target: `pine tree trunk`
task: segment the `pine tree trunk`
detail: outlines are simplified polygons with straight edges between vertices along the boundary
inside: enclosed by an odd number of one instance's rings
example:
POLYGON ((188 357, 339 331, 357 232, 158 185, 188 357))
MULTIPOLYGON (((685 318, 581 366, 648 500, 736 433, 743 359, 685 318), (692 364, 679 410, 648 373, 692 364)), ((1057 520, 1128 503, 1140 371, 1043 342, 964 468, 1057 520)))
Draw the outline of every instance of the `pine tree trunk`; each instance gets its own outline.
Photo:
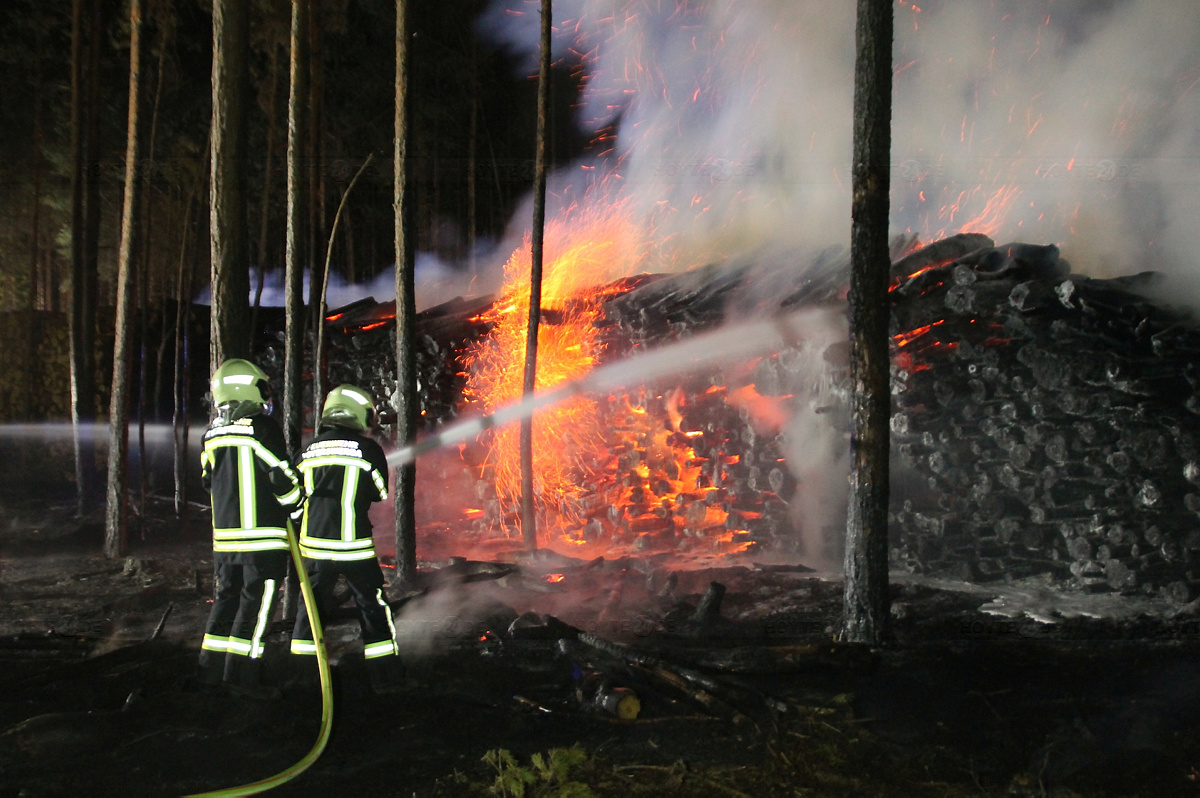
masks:
POLYGON ((850 314, 852 440, 851 445, 851 484, 846 542, 843 640, 878 646, 886 635, 889 614, 887 512, 889 489, 889 455, 890 369, 888 345, 888 235, 893 12, 891 0, 858 0, 856 33, 857 43, 854 102, 854 143, 853 147, 850 314))
POLYGON ((351 191, 373 159, 371 152, 360 167, 345 190, 339 203, 331 229, 330 236, 326 249, 326 259, 323 271, 323 277, 318 300, 318 321, 315 332, 313 383, 313 407, 314 419, 320 419, 325 391, 324 361, 325 357, 325 329, 324 318, 327 312, 327 296, 334 241, 344 212, 347 199, 351 191))
POLYGON ((285 442, 290 452, 299 452, 302 426, 302 387, 301 382, 305 320, 303 303, 304 223, 306 173, 303 164, 306 151, 305 142, 307 127, 305 112, 308 95, 309 54, 308 50, 309 0, 293 0, 290 40, 287 163, 287 203, 285 258, 285 340, 284 409, 285 442))
MULTIPOLYGON (((415 241, 412 222, 413 211, 408 168, 409 121, 408 70, 408 41, 409 37, 408 0, 396 0, 394 143, 394 233, 396 264, 396 340, 397 382, 396 402, 397 420, 396 445, 401 447, 415 442, 420 405, 417 388, 415 337, 415 241)), ((416 586, 416 541, 415 496, 416 462, 408 462, 395 469, 394 488, 396 581, 401 588, 410 589, 416 586)))
MULTIPOLYGON (((44 159, 42 155, 43 133, 41 120, 43 84, 41 60, 35 64, 36 73, 34 89, 33 124, 33 149, 32 153, 33 175, 33 199, 30 240, 29 293, 29 310, 34 311, 45 305, 39 293, 39 269, 41 245, 40 215, 42 200, 41 194, 44 169, 44 159)), ((39 35, 38 51, 41 51, 39 35)))
POLYGON ((97 169, 93 169, 97 140, 99 46, 102 21, 98 1, 74 0, 72 10, 71 93, 71 142, 72 158, 71 203, 71 266, 70 329, 71 405, 76 468, 77 512, 81 515, 90 509, 96 478, 95 449, 92 426, 95 420, 95 373, 96 239, 98 235, 98 206, 97 169), (87 48, 88 66, 84 65, 84 34, 88 36, 87 48))
POLYGON ((70 254, 71 264, 71 290, 69 320, 69 345, 71 403, 77 496, 77 513, 82 514, 84 506, 83 437, 82 424, 84 420, 82 379, 83 375, 82 277, 83 269, 83 194, 84 176, 82 110, 82 77, 81 66, 83 0, 72 0, 72 14, 70 128, 72 169, 71 180, 70 254))
MULTIPOLYGON (((307 151, 306 144, 308 126, 306 110, 309 97, 309 73, 311 60, 309 50, 310 0, 293 0, 289 44, 289 86, 286 165, 287 187, 285 234, 285 343, 283 424, 287 449, 293 454, 300 451, 303 425, 303 394, 302 377, 305 319, 303 299, 303 265, 305 254, 303 212, 306 207, 307 173, 303 165, 307 151)), ((282 612, 285 623, 294 620, 300 598, 299 576, 290 560, 285 582, 282 612)))
POLYGON ((249 312, 249 283, 245 184, 246 130, 246 102, 248 82, 248 4, 239 0, 213 0, 212 145, 210 217, 212 300, 210 371, 216 369, 226 358, 250 356, 248 336, 249 312))
POLYGON ((130 0, 130 59, 124 199, 118 264, 116 316, 112 382, 109 413, 109 448, 106 517, 105 555, 110 558, 124 557, 127 550, 127 469, 129 408, 128 385, 131 322, 130 313, 134 311, 134 246, 138 189, 138 103, 140 95, 140 76, 141 0, 130 0))
MULTIPOLYGON (((141 200, 138 204, 141 211, 140 240, 145 243, 141 248, 141 267, 138 280, 139 294, 140 345, 138 391, 138 413, 139 515, 145 518, 145 503, 149 488, 149 471, 146 444, 145 427, 150 397, 148 381, 149 315, 151 288, 151 257, 153 234, 153 203, 149 201, 156 154, 157 130, 162 94, 168 28, 160 27, 158 39, 159 44, 155 78, 155 86, 145 158, 150 167, 141 170, 141 200)), ((165 336, 159 348, 155 374, 156 384, 161 373, 161 354, 165 344, 165 336)))
MULTIPOLYGON (((540 54, 535 161, 530 298, 524 369, 523 396, 528 398, 535 392, 536 383, 538 332, 541 308, 546 185, 546 134, 548 114, 551 48, 550 44, 552 0, 541 0, 540 54)), ((531 414, 521 419, 520 438, 520 457, 522 481, 521 512, 522 536, 526 550, 537 549, 537 532, 533 466, 533 418, 531 414)))
POLYGON ((274 164, 278 126, 276 116, 279 75, 279 67, 276 48, 272 45, 269 55, 270 59, 267 106, 266 111, 267 120, 265 165, 262 191, 259 206, 259 236, 257 248, 257 278, 251 314, 250 333, 252 337, 258 332, 258 316, 267 268, 269 260, 270 202, 273 186, 274 164))
MULTIPOLYGON (((305 65, 308 70, 308 105, 306 119, 308 129, 306 139, 308 176, 309 250, 309 329, 315 331, 319 323, 316 296, 322 281, 321 266, 324 260, 324 202, 323 159, 322 46, 322 0, 310 0, 308 32, 308 57, 305 65)), ((318 400, 314 397, 314 407, 318 400)))
POLYGON ((478 205, 477 195, 478 191, 477 169, 478 133, 478 91, 477 66, 474 53, 475 41, 472 38, 471 79, 471 103, 468 132, 467 175, 467 252, 468 274, 475 275, 477 267, 476 258, 478 217, 477 209, 478 205))
POLYGON ((188 533, 187 492, 189 412, 188 400, 189 390, 191 304, 198 243, 190 244, 193 234, 193 210, 199 205, 203 205, 202 196, 205 179, 209 173, 207 160, 212 148, 205 146, 206 157, 196 175, 196 182, 186 201, 177 274, 173 395, 173 411, 172 422, 174 453, 174 509, 187 538, 188 533))

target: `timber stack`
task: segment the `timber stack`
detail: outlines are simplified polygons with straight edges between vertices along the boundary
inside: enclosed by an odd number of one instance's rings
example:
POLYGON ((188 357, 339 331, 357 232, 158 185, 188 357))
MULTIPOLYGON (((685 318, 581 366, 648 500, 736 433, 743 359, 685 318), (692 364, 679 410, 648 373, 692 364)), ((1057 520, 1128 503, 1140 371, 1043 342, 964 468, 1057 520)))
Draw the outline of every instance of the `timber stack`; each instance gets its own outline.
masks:
MULTIPOLYGON (((1163 596, 1186 602, 1200 592, 1200 327, 1192 315, 1151 298, 1160 280, 1153 272, 1106 280, 1075 275, 1054 246, 999 245, 982 235, 960 235, 922 247, 905 238, 893 245, 893 368, 891 552, 893 568, 978 582, 1035 577, 1052 585, 1163 596)), ((635 552, 762 552, 805 558, 793 505, 801 487, 785 459, 785 431, 765 428, 736 394, 744 385, 793 414, 817 397, 821 422, 846 437, 847 358, 835 345, 818 353, 822 385, 813 392, 813 354, 799 342, 734 373, 691 374, 595 398, 603 416, 604 445, 586 465, 587 488, 560 511, 576 521, 566 535, 635 552)), ((765 272, 753 264, 712 266, 674 275, 643 275, 608 286, 598 326, 609 361, 713 329, 741 312, 772 313, 812 306, 844 308, 849 266, 845 253, 825 253, 787 270, 765 272)), ((494 298, 455 301, 418 314, 422 421, 431 429, 463 412, 462 354, 488 331, 484 313, 494 298)), ((330 383, 361 383, 382 399, 395 392, 392 316, 388 305, 366 302, 331 321, 330 383)), ((474 521, 478 532, 512 523, 492 501, 488 517, 474 521)), ((838 528, 819 531, 836 544, 838 528)), ((495 495, 483 484, 480 498, 495 495)))
POLYGON ((916 488, 893 500, 892 562, 911 571, 983 581, 1036 575, 1089 589, 1160 594, 1181 602, 1194 597, 1198 581, 1200 485, 1200 400, 1196 356, 1200 351, 1200 331, 1190 313, 1170 309, 1148 298, 1160 280, 1153 272, 1103 281, 1072 274, 1055 247, 987 247, 927 269, 901 262, 893 269, 893 448, 902 466, 918 476, 916 488))

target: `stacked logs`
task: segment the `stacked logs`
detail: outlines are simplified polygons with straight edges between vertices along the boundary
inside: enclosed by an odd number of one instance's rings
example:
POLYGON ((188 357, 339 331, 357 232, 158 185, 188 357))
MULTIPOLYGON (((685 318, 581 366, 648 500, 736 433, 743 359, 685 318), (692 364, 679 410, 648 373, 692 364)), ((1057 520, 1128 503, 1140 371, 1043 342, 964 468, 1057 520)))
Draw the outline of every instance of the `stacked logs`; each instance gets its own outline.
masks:
MULTIPOLYGON (((1200 328, 1190 316, 1147 298, 1157 279, 1151 273, 1103 281, 1072 274, 1056 248, 1016 244, 999 247, 983 236, 964 234, 915 250, 912 240, 897 241, 893 278, 893 473, 891 542, 893 565, 914 572, 980 581, 1038 576, 1056 584, 1190 599, 1197 593, 1200 501, 1200 328)), ((754 548, 802 554, 790 506, 798 486, 782 457, 782 439, 727 401, 733 379, 720 373, 686 377, 600 397, 607 443, 583 468, 588 489, 559 514, 577 520, 567 536, 650 552, 685 548, 716 552, 754 548)), ((633 278, 608 287, 599 325, 608 359, 715 328, 752 290, 761 298, 764 275, 753 264, 633 278)), ((492 299, 454 302, 420 314, 417 325, 423 419, 430 428, 453 418, 462 408, 461 355, 488 330, 480 318, 492 299)), ((382 398, 394 395, 393 325, 386 305, 360 307, 331 327, 330 383, 359 382, 382 398)), ((769 293, 778 310, 843 301, 849 266, 844 254, 832 253, 791 270, 769 293)), ((762 396, 781 398, 804 393, 803 352, 789 348, 756 364, 751 380, 762 396)), ((478 491, 485 514, 475 525, 489 528, 506 524, 486 483, 478 491)), ((846 391, 846 369, 831 362, 826 376, 833 394, 846 391)))
MULTIPOLYGON (((488 332, 490 326, 480 318, 496 299, 490 296, 472 300, 456 299, 417 314, 415 330, 420 429, 431 429, 456 417, 461 408, 465 380, 460 359, 472 344, 488 332)), ((381 408, 394 406, 396 396, 394 303, 378 304, 368 301, 330 312, 327 327, 329 338, 327 361, 329 387, 349 382, 371 391, 381 408)), ((384 430, 390 437, 392 419, 383 414, 384 430)))
MULTIPOLYGON (((798 486, 783 457, 781 431, 758 423, 747 408, 728 401, 730 392, 750 384, 759 395, 782 402, 802 392, 801 381, 812 375, 800 350, 790 346, 758 362, 750 376, 715 373, 677 376, 608 398, 604 406, 607 450, 616 457, 603 469, 617 489, 594 493, 604 513, 590 519, 579 534, 586 540, 634 541, 634 549, 671 547, 694 552, 765 552, 796 555, 804 553, 789 504, 798 486)), ((641 278, 625 292, 612 292, 599 325, 610 357, 667 344, 720 326, 764 275, 754 264, 712 266, 683 273, 641 278)), ((788 269, 783 289, 772 295, 780 307, 833 301, 846 284, 845 258, 821 256, 804 268, 788 269)), ((839 368, 830 380, 844 383, 845 371, 839 368)))
POLYGON ((1195 356, 1200 350, 1200 330, 1188 314, 1165 308, 1144 297, 1157 279, 1151 273, 1105 281, 1072 275, 1055 247, 989 247, 915 274, 911 264, 896 263, 894 289, 893 446, 900 464, 918 477, 916 486, 893 498, 893 562, 917 572, 983 580, 1036 575, 1097 590, 1138 591, 1187 601, 1200 583, 1196 567, 1200 502, 1200 427, 1195 414, 1200 407, 1195 356))
POLYGON ((786 501, 796 484, 787 472, 774 435, 758 436, 745 414, 726 402, 725 387, 689 381, 665 391, 646 390, 610 395, 605 403, 607 463, 589 479, 595 486, 584 499, 600 512, 592 512, 578 534, 582 540, 628 544, 636 551, 675 549, 701 553, 724 553, 761 549, 786 550, 792 539, 786 501))

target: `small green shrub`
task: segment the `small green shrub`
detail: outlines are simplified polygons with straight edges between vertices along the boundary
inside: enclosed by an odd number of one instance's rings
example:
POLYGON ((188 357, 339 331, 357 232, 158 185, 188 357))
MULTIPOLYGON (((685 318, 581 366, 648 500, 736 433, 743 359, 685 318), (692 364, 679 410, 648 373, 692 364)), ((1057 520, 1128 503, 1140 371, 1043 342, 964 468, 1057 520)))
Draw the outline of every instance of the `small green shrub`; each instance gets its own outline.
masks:
POLYGON ((578 745, 569 748, 551 748, 546 755, 536 753, 532 755, 528 766, 520 764, 508 749, 492 749, 485 754, 482 760, 495 769, 498 774, 488 792, 507 798, 523 798, 536 796, 540 798, 589 798, 594 794, 587 785, 570 779, 571 771, 588 761, 588 753, 578 745))

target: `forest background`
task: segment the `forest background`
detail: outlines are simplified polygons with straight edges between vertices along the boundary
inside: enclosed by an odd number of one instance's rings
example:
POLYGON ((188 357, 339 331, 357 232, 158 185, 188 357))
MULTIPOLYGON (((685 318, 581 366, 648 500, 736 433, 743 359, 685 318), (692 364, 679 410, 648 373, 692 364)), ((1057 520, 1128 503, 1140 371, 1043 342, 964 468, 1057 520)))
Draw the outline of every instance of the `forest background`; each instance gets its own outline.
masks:
MULTIPOLYGON (((63 420, 70 418, 68 307, 71 295, 72 3, 11 0, 0 9, 0 230, 0 411, 0 422, 63 420)), ((416 250, 440 272, 470 271, 475 256, 496 240, 533 182, 537 73, 521 76, 516 57, 484 42, 474 29, 486 0, 412 3, 409 81, 412 140, 408 148, 416 250)), ((169 415, 175 322, 179 301, 206 300, 209 279, 208 140, 212 114, 212 4, 203 0, 145 0, 141 83, 140 202, 135 299, 139 377, 146 382, 133 413, 161 420, 169 415)), ((395 267, 392 160, 396 3, 385 0, 315 0, 310 14, 306 152, 301 160, 311 186, 299 236, 307 284, 320 285, 330 230, 340 198, 369 156, 374 156, 347 200, 329 261, 335 282, 388 284, 395 267)), ((84 270, 94 276, 96 374, 111 374, 112 326, 124 187, 130 41, 128 4, 115 0, 84 0, 81 105, 83 128, 84 270)), ((277 284, 284 265, 290 1, 256 0, 250 3, 250 91, 243 162, 252 304, 271 301, 271 275, 277 284)), ((570 117, 579 90, 573 65, 562 61, 552 69, 546 155, 553 166, 578 156, 589 145, 570 117)), ((96 380, 93 411, 103 416, 108 406, 109 380, 96 380)), ((192 319, 193 353, 207 349, 207 321, 192 319)), ((208 363, 192 364, 202 392, 208 363)), ((252 336, 261 333, 265 320, 254 314, 252 336)))

